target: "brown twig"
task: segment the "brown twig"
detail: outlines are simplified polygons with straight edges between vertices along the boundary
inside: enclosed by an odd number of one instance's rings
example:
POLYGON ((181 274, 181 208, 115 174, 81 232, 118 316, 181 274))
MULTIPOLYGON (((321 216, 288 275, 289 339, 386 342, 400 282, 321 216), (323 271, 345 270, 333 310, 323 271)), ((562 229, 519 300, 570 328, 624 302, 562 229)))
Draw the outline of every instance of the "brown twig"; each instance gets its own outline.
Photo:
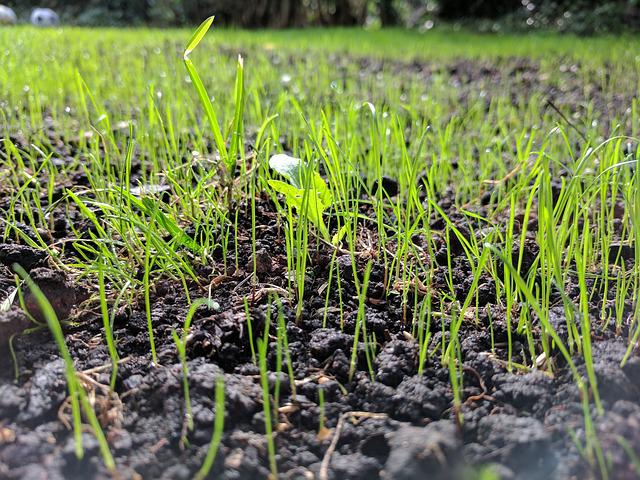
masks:
MULTIPOLYGON (((81 373, 85 375, 88 375, 96 373, 100 373, 108 370, 112 367, 112 363, 102 365, 98 366, 82 371, 81 373)), ((130 360, 132 358, 129 356, 126 357, 118 360, 117 364, 120 365, 130 360)))
POLYGON ((551 107, 562 119, 564 121, 573 129, 577 132, 580 137, 587 143, 588 141, 587 137, 578 129, 576 125, 571 122, 559 109, 550 99, 546 99, 546 106, 551 107))
POLYGON ((491 401, 496 401, 492 396, 488 395, 488 391, 485 383, 480 374, 474 368, 467 366, 463 366, 463 371, 471 373, 476 377, 480 386, 482 390, 482 394, 470 396, 465 400, 464 404, 467 405, 472 402, 478 401, 484 399, 491 401))
POLYGON ((372 418, 386 418, 388 415, 381 413, 352 411, 343 413, 339 418, 330 444, 322 460, 319 473, 319 480, 328 480, 328 474, 331 457, 336 448, 345 422, 348 417, 355 417, 359 419, 372 418))

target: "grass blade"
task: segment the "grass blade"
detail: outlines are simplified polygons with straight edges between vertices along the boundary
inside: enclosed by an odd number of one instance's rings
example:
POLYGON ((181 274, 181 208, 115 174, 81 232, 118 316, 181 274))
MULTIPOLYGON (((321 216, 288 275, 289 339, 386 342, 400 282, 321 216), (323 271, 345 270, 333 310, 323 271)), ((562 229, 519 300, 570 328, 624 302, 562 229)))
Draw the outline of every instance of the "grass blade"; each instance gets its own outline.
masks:
POLYGON ((196 48, 211 26, 214 20, 215 16, 211 16, 204 20, 194 33, 191 38, 184 52, 184 59, 186 60, 192 51, 196 48))
POLYGON ((14 264, 13 268, 20 277, 26 284, 34 297, 48 324, 65 365, 65 372, 71 401, 76 457, 80 459, 84 456, 84 450, 82 444, 82 420, 80 410, 81 406, 99 444, 105 465, 110 470, 115 471, 115 464, 99 422, 83 388, 77 378, 72 357, 67 347, 61 325, 51 304, 44 294, 21 266, 14 264))
POLYGON ((194 480, 203 480, 209 475, 217 454, 221 440, 224 428, 225 404, 224 380, 222 376, 219 376, 216 382, 215 395, 215 413, 214 428, 212 434, 212 438, 204 462, 200 469, 194 477, 194 480))

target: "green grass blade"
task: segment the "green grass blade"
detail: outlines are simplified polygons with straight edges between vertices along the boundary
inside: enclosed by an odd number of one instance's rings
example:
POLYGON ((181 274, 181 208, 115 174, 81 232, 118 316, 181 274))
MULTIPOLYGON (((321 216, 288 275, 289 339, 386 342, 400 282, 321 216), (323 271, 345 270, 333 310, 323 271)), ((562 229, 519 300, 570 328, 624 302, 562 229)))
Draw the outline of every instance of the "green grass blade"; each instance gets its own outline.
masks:
POLYGON ((230 152, 226 164, 228 171, 232 173, 235 167, 237 155, 242 153, 243 122, 245 97, 244 80, 244 65, 242 56, 238 56, 235 89, 235 110, 232 126, 230 152))
POLYGON ((72 410, 73 425, 75 442, 75 453, 77 458, 80 459, 84 457, 84 450, 82 444, 82 430, 78 388, 80 388, 77 382, 73 360, 68 349, 60 323, 56 314, 49 301, 40 289, 20 265, 16 264, 12 267, 19 276, 26 284, 36 301, 43 315, 52 334, 65 365, 65 375, 67 380, 72 410))
POLYGON ((184 53, 184 63, 193 84, 198 94, 201 103, 204 109, 209 121, 216 146, 226 165, 228 153, 222 132, 210 97, 193 63, 188 55, 195 49, 209 29, 213 21, 213 16, 205 20, 195 32, 184 53))
POLYGON ((200 469, 194 477, 194 480, 203 480, 209 475, 217 454, 220 444, 224 428, 225 404, 224 378, 220 375, 216 381, 215 396, 215 413, 214 428, 212 434, 212 438, 204 462, 200 469))
POLYGON ((21 266, 15 264, 13 268, 28 287, 35 299, 47 322, 65 365, 65 370, 71 402, 75 443, 75 452, 78 459, 82 458, 84 454, 82 443, 82 421, 80 411, 81 406, 97 440, 106 467, 111 471, 115 471, 115 464, 105 437, 99 422, 83 388, 77 378, 72 357, 67 347, 62 328, 54 309, 44 294, 21 266))
POLYGON ((211 26, 214 20, 215 16, 211 16, 204 20, 194 33, 191 38, 184 52, 184 58, 187 59, 191 52, 196 48, 211 26))

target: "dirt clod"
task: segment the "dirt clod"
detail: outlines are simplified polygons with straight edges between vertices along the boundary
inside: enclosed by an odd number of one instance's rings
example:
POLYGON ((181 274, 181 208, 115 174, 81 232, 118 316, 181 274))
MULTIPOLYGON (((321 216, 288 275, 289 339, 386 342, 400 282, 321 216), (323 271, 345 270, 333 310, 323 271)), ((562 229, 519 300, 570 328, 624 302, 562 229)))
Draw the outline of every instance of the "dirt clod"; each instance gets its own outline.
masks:
MULTIPOLYGON (((76 290, 63 272, 56 270, 45 268, 36 268, 30 272, 30 277, 40 289, 52 306, 59 320, 63 321, 69 318, 73 307, 76 303, 76 290)), ((25 305, 27 312, 40 322, 45 322, 46 319, 36 299, 31 292, 25 292, 25 305)))
POLYGON ((0 244, 0 263, 10 268, 14 264, 19 264, 27 271, 44 264, 47 258, 47 255, 45 251, 35 249, 27 246, 15 244, 0 244))
POLYGON ((459 454, 462 444, 455 424, 451 421, 438 421, 422 427, 405 426, 390 436, 390 453, 380 477, 386 480, 418 480, 426 477, 438 480, 457 479, 463 466, 459 454))

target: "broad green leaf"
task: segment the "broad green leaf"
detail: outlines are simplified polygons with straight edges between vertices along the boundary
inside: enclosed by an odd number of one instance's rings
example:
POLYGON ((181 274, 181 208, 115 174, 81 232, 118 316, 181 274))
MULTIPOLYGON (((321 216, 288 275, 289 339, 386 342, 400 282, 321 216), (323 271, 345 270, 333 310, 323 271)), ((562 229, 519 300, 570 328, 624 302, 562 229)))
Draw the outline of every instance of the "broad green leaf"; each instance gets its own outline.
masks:
MULTIPOLYGON (((299 189, 304 189, 305 178, 307 173, 308 168, 302 160, 285 154, 277 154, 272 156, 269 162, 270 167, 278 173, 288 179, 292 185, 299 189)), ((315 190, 324 204, 328 205, 332 203, 332 197, 329 189, 326 183, 319 173, 313 172, 311 188, 315 190)))
POLYGON ((313 179, 313 187, 322 203, 328 206, 332 203, 333 199, 330 191, 326 183, 319 173, 315 172, 313 179))
POLYGON ((324 238, 329 240, 329 234, 322 216, 328 205, 324 203, 315 189, 311 189, 308 193, 308 197, 304 205, 307 208, 303 208, 303 204, 305 192, 304 191, 284 182, 276 180, 270 180, 268 183, 275 191, 284 195, 286 199, 287 204, 295 208, 299 215, 305 215, 312 224, 316 226, 324 238))
POLYGON ((278 193, 282 194, 286 197, 287 203, 294 207, 298 210, 301 208, 301 202, 303 194, 302 190, 288 183, 277 180, 269 180, 268 183, 272 189, 278 193))
POLYGON ((295 207, 299 214, 305 215, 318 229, 326 240, 329 240, 329 234, 322 216, 325 210, 330 206, 333 201, 331 193, 326 183, 318 172, 314 172, 300 159, 284 154, 278 154, 271 157, 269 163, 270 167, 278 173, 289 180, 290 184, 275 180, 269 181, 270 186, 277 192, 285 195, 287 202, 290 206, 295 207), (307 193, 307 198, 305 202, 305 189, 307 193), (303 201, 306 207, 303 212, 303 201))
POLYGON ((295 188, 302 189, 302 172, 303 164, 302 160, 285 154, 276 154, 271 157, 269 161, 269 166, 279 174, 288 179, 295 188))

